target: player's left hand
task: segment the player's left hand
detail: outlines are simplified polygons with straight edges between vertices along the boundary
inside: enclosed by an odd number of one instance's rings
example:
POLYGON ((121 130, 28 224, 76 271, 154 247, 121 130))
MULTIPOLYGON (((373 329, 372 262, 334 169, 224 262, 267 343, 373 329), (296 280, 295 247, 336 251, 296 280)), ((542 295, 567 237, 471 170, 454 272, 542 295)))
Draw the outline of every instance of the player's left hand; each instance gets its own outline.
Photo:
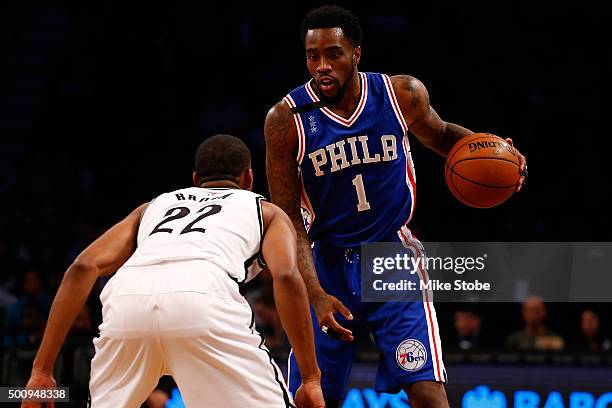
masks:
POLYGON ((325 403, 320 383, 320 381, 311 381, 302 384, 298 389, 295 394, 294 402, 298 408, 325 408, 325 403))
POLYGON ((517 183, 516 190, 514 191, 519 192, 522 188, 526 181, 528 175, 527 168, 527 160, 525 156, 518 151, 518 149, 514 148, 512 138, 506 138, 505 140, 512 146, 518 155, 519 159, 519 167, 520 177, 517 183))
MULTIPOLYGON (((26 389, 51 388, 55 388, 57 385, 55 380, 52 375, 39 370, 33 369, 29 380, 26 385, 26 389)), ((21 403, 21 408, 39 408, 46 404, 46 408, 54 408, 54 402, 50 401, 45 403, 42 402, 35 402, 25 401, 21 403)))
POLYGON ((334 316, 335 313, 340 313, 348 320, 353 320, 353 317, 349 309, 345 307, 340 300, 333 296, 321 291, 320 295, 310 300, 318 321, 320 327, 328 336, 339 339, 343 341, 353 341, 354 339, 352 332, 338 323, 334 316))

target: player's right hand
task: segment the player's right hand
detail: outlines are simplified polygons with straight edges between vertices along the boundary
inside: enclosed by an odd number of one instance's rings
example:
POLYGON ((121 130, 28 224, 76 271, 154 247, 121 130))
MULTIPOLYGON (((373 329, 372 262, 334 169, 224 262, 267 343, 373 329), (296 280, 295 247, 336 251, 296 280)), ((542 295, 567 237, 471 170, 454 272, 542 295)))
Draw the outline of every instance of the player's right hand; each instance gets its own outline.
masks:
POLYGON ((297 407, 298 408, 325 408, 325 403, 320 383, 320 381, 310 381, 302 384, 298 389, 295 394, 294 401, 297 407))
POLYGON ((343 341, 353 341, 354 339, 352 332, 339 324, 333 315, 337 312, 341 313, 348 321, 353 319, 351 312, 335 297, 324 292, 321 293, 321 294, 311 301, 311 303, 315 312, 319 325, 324 332, 332 337, 337 338, 343 341))
MULTIPOLYGON (((33 369, 31 376, 29 380, 26 385, 26 389, 49 388, 54 388, 57 386, 55 380, 52 375, 39 370, 33 369)), ((50 401, 45 403, 39 402, 23 401, 21 404, 21 408, 37 408, 42 407, 44 403, 49 408, 54 408, 54 402, 50 401)))

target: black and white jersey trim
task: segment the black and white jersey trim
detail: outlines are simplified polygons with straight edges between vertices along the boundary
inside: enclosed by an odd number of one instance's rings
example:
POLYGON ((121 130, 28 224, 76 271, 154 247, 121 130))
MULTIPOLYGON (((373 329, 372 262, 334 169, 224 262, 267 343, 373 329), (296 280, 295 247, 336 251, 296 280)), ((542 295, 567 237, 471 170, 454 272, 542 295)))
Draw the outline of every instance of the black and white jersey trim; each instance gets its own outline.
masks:
POLYGON ((256 201, 256 209, 258 218, 260 237, 259 236, 258 252, 256 253, 244 262, 245 275, 241 282, 238 283, 241 285, 249 278, 249 273, 253 276, 258 274, 262 270, 266 267, 266 263, 261 251, 263 240, 264 231, 263 214, 261 202, 262 200, 267 201, 264 197, 259 195, 255 197, 256 201))
POLYGON ((258 261, 261 268, 266 268, 266 263, 261 252, 261 248, 263 243, 264 229, 263 211, 261 201, 268 201, 262 196, 257 196, 256 201, 258 218, 260 229, 260 235, 259 252, 258 261))
MULTIPOLYGON (((280 375, 276 365, 273 361, 273 358, 268 349, 264 345, 265 339, 261 333, 257 333, 261 339, 261 340, 258 346, 259 349, 267 353, 269 360, 270 364, 273 368, 276 381, 280 386, 285 404, 285 408, 297 408, 291 402, 287 389, 280 375)), ((251 318, 250 330, 254 335, 255 325, 254 312, 251 310, 252 317, 251 318)))

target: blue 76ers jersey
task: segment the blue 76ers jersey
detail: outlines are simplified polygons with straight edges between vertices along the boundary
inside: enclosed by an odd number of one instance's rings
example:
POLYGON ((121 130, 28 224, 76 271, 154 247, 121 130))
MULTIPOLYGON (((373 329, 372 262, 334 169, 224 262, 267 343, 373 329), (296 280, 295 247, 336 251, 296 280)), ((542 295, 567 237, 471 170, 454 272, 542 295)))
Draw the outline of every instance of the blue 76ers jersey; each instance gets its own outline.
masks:
MULTIPOLYGON (((388 75, 375 73, 359 73, 362 90, 360 100, 354 113, 349 119, 342 118, 325 107, 294 113, 298 136, 298 149, 297 158, 302 189, 302 215, 311 240, 341 247, 355 247, 364 242, 383 241, 408 223, 414 209, 416 194, 415 175, 407 136, 408 128, 402 116, 388 75)), ((319 102, 311 84, 307 83, 291 91, 283 100, 292 108, 319 102)))

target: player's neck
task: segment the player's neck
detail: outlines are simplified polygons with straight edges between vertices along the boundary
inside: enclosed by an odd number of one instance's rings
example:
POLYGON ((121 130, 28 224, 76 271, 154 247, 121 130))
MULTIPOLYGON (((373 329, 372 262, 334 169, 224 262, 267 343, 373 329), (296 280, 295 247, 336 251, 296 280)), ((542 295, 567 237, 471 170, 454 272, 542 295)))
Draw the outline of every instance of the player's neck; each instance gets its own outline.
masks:
POLYGON ((327 107, 335 113, 343 117, 350 118, 357 108, 361 95, 362 90, 361 87, 361 83, 359 74, 357 70, 355 70, 353 75, 349 81, 347 88, 341 100, 337 103, 327 107))
POLYGON ((236 183, 228 180, 214 180, 216 181, 211 181, 202 183, 200 186, 202 188, 234 188, 238 189, 242 188, 236 183))

